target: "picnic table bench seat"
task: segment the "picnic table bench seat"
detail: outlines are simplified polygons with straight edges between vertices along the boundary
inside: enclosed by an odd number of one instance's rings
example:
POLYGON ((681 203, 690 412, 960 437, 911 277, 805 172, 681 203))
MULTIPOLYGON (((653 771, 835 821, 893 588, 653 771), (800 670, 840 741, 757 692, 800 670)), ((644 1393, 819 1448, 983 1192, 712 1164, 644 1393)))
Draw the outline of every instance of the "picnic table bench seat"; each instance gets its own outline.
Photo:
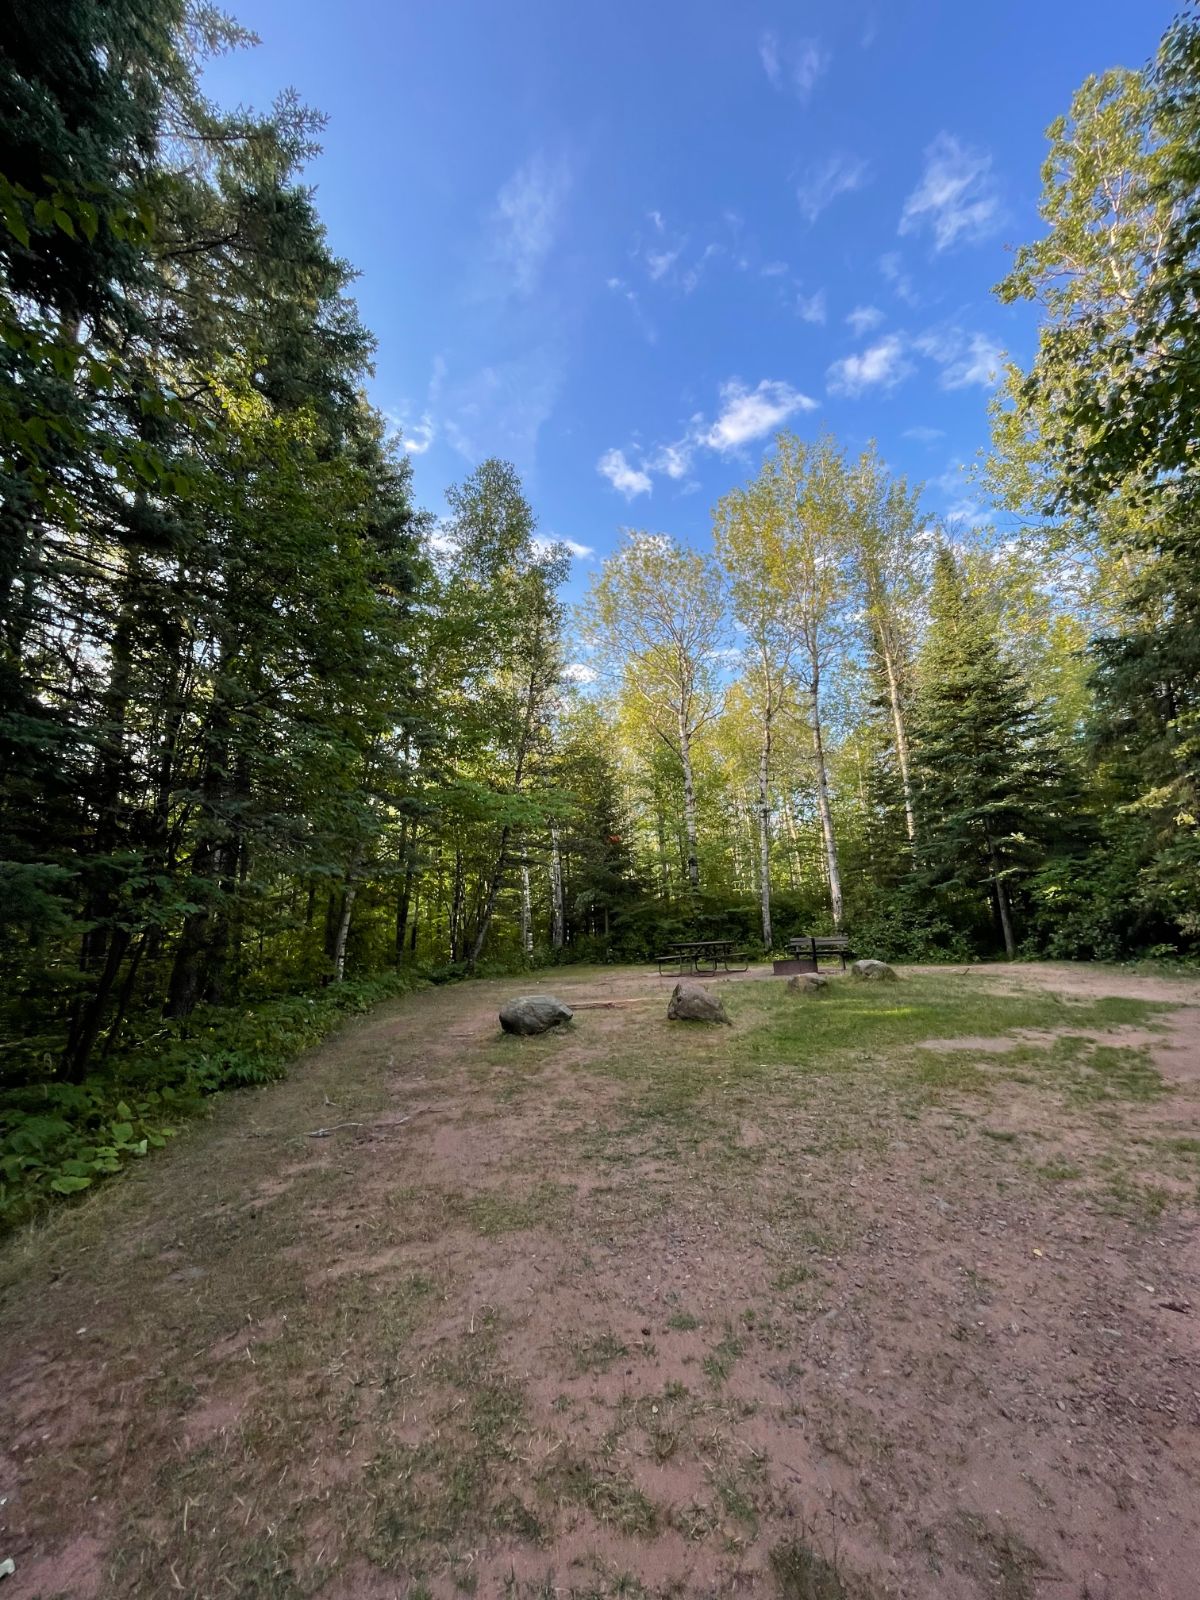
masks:
POLYGON ((814 970, 819 969, 821 957, 838 956, 841 968, 845 972, 847 965, 847 957, 851 949, 849 936, 844 934, 821 936, 803 936, 787 940, 787 947, 797 959, 808 958, 813 961, 814 970))

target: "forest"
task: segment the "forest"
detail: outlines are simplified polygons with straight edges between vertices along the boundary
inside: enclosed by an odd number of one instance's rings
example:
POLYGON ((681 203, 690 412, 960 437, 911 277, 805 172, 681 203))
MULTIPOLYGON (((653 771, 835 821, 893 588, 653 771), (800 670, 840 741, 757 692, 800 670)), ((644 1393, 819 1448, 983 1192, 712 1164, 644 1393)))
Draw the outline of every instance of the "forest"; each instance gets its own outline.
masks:
POLYGON ((114 0, 110 5, 24 6, 7 19, 0 68, 0 516, 0 963, 0 1186, 14 1215, 39 1185, 68 1194, 167 1134, 188 1103, 224 1084, 260 1081, 343 1011, 410 985, 562 961, 644 961, 684 934, 731 937, 761 955, 795 934, 846 931, 858 953, 901 959, 1194 959, 1200 947, 1200 553, 1196 417, 1200 416, 1200 18, 1188 8, 1144 67, 1088 79, 1048 132, 1039 237, 1018 247, 996 295, 1037 305, 1041 332, 1033 363, 1007 369, 993 401, 992 446, 975 473, 994 515, 981 527, 941 526, 879 446, 854 451, 828 433, 782 433, 713 509, 711 549, 694 549, 663 529, 628 530, 576 608, 562 598, 568 565, 511 464, 489 457, 447 490, 445 517, 418 506, 402 439, 365 397, 374 348, 304 177, 323 119, 289 93, 261 116, 212 104, 201 87, 204 60, 249 42, 233 21, 182 0, 114 0))

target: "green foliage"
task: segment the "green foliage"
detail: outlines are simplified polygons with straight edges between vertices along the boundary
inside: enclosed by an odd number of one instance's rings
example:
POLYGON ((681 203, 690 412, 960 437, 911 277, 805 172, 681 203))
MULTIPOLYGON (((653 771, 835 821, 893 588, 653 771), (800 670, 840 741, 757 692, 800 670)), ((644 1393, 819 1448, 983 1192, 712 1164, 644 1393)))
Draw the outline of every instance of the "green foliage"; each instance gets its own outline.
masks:
POLYGON ((415 980, 402 974, 330 986, 315 993, 278 998, 250 1008, 198 1008, 186 1021, 155 1030, 155 1036, 131 1046, 104 1071, 75 1084, 54 1080, 0 1092, 0 1230, 24 1220, 50 1198, 78 1193, 167 1141, 179 1131, 179 1122, 199 1109, 204 1098, 224 1090, 266 1084, 283 1076, 293 1059, 351 1016, 412 988, 415 980))
POLYGON ((1006 661, 950 550, 942 547, 936 558, 930 605, 930 625, 920 659, 916 713, 916 740, 919 781, 920 859, 929 884, 973 894, 983 890, 994 899, 1002 939, 1010 958, 1017 951, 1013 909, 1014 889, 1040 863, 1055 835, 1065 833, 1069 794, 1045 728, 1014 668, 1006 661))

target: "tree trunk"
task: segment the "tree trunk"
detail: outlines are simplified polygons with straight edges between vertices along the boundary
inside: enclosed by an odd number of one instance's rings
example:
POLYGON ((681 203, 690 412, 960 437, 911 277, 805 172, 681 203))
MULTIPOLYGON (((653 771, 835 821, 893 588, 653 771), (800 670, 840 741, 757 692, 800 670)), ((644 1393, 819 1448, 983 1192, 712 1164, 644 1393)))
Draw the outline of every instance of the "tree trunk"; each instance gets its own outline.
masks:
POLYGON ((823 745, 819 709, 819 684, 815 679, 811 690, 813 746, 817 777, 817 794, 824 846, 832 917, 835 931, 841 931, 844 917, 843 898, 838 855, 829 796, 826 760, 823 745))
POLYGON ((551 943, 554 950, 561 950, 565 943, 565 921, 562 862, 558 830, 553 824, 550 831, 551 843, 551 943))
POLYGON ((1010 906, 1006 887, 1000 873, 999 864, 994 844, 988 839, 988 849, 997 909, 1007 958, 1012 961, 1016 956, 1016 944, 1010 906))
POLYGON ((689 885, 693 893, 699 890, 699 878, 695 788, 690 746, 690 732, 682 716, 679 721, 679 752, 683 770, 685 830, 686 834, 686 868, 689 885))
POLYGON ((398 964, 402 961, 411 903, 415 863, 416 828, 414 823, 411 830, 406 820, 402 825, 400 848, 405 867, 401 890, 397 901, 395 935, 395 957, 398 964))
POLYGON ((768 715, 764 720, 758 775, 758 829, 761 917, 764 948, 769 952, 774 944, 771 917, 770 866, 770 818, 769 779, 772 738, 771 719, 768 715))
POLYGON ((450 958, 452 963, 456 963, 460 957, 461 922, 463 913, 464 885, 461 850, 456 849, 455 854, 453 885, 449 927, 450 943, 450 958))
POLYGON ((531 956, 533 948, 530 876, 528 863, 524 862, 521 869, 522 879, 521 923, 521 945, 523 953, 527 956, 531 956))
POLYGON ((885 644, 882 650, 896 745, 897 759, 901 777, 907 834, 911 846, 915 848, 916 834, 915 813, 910 775, 909 749, 896 671, 890 648, 885 644))
POLYGON ((476 965, 482 953, 494 914, 503 878, 508 862, 508 846, 512 828, 506 824, 502 830, 496 865, 482 907, 476 935, 469 958, 472 968, 476 965))
POLYGON ((357 887, 356 883, 349 874, 342 900, 341 914, 338 923, 333 950, 333 981, 339 983, 344 981, 347 944, 357 887))

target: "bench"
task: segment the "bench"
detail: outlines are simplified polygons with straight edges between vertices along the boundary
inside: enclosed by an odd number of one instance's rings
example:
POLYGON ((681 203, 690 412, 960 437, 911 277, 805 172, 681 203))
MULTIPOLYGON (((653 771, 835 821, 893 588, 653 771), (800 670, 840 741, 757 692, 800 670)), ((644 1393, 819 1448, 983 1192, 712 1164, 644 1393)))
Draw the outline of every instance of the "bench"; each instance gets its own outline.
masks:
POLYGON ((669 967, 674 966, 675 970, 682 974, 685 962, 690 968, 692 964, 690 958, 681 953, 678 952, 655 957, 658 967, 658 972, 660 976, 664 975, 664 966, 669 967))
POLYGON ((819 970, 821 956, 828 958, 836 955, 840 961, 841 970, 845 972, 847 965, 847 956, 850 952, 850 941, 848 935, 836 934, 827 936, 807 936, 787 940, 787 947, 796 959, 812 959, 814 970, 819 970))

